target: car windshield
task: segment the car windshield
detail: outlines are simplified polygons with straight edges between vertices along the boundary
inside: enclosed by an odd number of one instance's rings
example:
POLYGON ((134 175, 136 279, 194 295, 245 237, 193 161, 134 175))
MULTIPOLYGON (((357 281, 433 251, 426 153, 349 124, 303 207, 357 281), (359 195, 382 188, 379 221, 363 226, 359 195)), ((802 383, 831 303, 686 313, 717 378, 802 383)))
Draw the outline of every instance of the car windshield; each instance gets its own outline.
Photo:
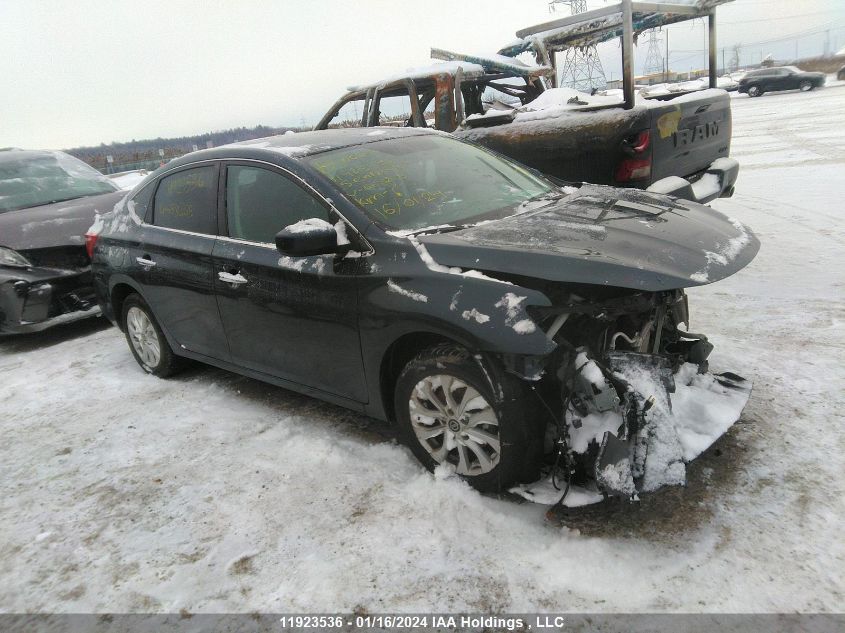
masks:
POLYGON ((558 191, 553 184, 532 174, 523 167, 477 147, 443 136, 433 134, 373 142, 323 153, 304 159, 332 182, 376 223, 389 229, 411 231, 441 225, 460 225, 483 219, 504 216, 521 203, 558 191))
POLYGON ((0 156, 0 213, 116 191, 118 187, 107 178, 80 160, 60 152, 34 154, 18 157, 12 155, 0 156))

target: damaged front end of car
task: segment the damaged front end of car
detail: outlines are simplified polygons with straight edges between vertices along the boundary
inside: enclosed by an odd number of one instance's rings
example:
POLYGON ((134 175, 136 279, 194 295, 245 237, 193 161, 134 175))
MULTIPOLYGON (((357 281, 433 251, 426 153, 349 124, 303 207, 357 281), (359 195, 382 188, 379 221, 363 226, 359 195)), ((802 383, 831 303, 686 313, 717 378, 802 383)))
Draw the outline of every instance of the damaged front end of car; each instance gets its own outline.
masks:
POLYGON ((738 419, 750 396, 751 382, 732 373, 712 374, 708 371, 708 357, 713 348, 706 336, 689 331, 688 301, 683 290, 649 292, 602 288, 593 293, 569 292, 555 302, 555 307, 535 308, 532 315, 558 347, 549 360, 543 380, 534 387, 554 422, 548 426, 547 443, 551 457, 547 477, 532 484, 519 486, 512 491, 528 499, 551 504, 581 505, 612 496, 630 498, 669 485, 683 485, 686 481, 686 464, 706 449, 738 419), (571 504, 564 498, 571 489, 579 490, 571 504))

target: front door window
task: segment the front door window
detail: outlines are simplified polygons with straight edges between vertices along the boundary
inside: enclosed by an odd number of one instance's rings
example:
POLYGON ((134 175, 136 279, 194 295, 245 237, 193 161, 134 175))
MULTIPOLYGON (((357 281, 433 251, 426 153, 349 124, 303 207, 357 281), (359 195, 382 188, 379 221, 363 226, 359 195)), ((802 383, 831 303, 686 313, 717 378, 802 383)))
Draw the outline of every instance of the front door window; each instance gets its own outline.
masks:
POLYGON ((229 237, 260 243, 275 243, 275 235, 284 228, 304 219, 317 218, 329 221, 329 209, 310 193, 287 177, 263 168, 235 165, 227 168, 226 207, 229 237))

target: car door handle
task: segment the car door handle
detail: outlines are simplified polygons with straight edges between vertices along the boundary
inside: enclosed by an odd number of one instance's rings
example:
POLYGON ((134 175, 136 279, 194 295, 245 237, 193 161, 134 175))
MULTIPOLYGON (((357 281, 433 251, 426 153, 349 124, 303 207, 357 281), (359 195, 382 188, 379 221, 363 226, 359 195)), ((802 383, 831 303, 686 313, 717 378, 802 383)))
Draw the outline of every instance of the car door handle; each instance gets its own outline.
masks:
POLYGON ((150 268, 156 266, 156 262, 152 260, 141 257, 137 257, 136 260, 137 263, 144 267, 150 268))
POLYGON ((222 271, 218 273, 218 278, 223 282, 231 284, 235 286, 247 283, 248 281, 247 279, 238 273, 237 274, 233 274, 222 271))

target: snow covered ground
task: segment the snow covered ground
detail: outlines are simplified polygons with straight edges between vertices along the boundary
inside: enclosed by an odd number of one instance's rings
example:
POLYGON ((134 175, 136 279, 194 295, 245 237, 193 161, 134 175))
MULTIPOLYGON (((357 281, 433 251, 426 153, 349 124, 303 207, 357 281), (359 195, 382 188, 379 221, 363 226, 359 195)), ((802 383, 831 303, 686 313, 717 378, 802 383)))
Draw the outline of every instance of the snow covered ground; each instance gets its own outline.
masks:
POLYGON ((333 406, 211 368, 195 367, 166 382, 141 373, 119 332, 97 320, 0 343, 0 611, 352 611, 600 611, 717 612, 840 611, 845 603, 845 366, 845 128, 845 89, 840 82, 819 91, 734 98, 734 154, 743 164, 736 196, 713 205, 752 227, 763 242, 752 265, 730 279, 691 291, 692 330, 707 332, 716 346, 711 365, 752 378, 756 386, 742 420, 690 467, 690 485, 646 497, 639 503, 571 510, 564 526, 544 521, 544 507, 481 496, 457 480, 428 475, 385 425, 333 406))
POLYGON ((109 176, 121 189, 127 190, 131 189, 145 178, 150 172, 147 170, 131 170, 133 171, 124 172, 109 176))

